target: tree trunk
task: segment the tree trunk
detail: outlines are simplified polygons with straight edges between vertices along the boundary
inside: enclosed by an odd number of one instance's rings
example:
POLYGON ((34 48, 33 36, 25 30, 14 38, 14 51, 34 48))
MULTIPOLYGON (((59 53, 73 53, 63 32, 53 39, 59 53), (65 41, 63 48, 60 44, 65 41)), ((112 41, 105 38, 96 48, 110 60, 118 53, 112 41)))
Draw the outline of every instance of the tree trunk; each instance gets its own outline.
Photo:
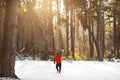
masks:
POLYGON ((0 77, 11 77, 18 78, 15 74, 15 68, 14 70, 15 64, 15 57, 16 49, 17 29, 17 22, 18 14, 18 10, 19 4, 18 6, 19 1, 17 0, 6 0, 6 7, 5 16, 4 27, 4 31, 3 36, 4 34, 2 44, 2 49, 0 55, 0 77))
POLYGON ((70 15, 71 13, 70 18, 71 18, 70 23, 71 35, 71 50, 73 59, 75 60, 74 53, 74 30, 73 21, 74 23, 73 16, 73 7, 74 5, 72 3, 74 2, 71 0, 71 4, 70 8, 71 8, 70 11, 70 15))
POLYGON ((103 61, 104 49, 104 18, 103 14, 104 16, 102 9, 103 9, 103 5, 104 5, 102 0, 98 1, 100 2, 100 7, 99 8, 100 14, 99 18, 100 24, 99 28, 100 34, 100 40, 99 51, 100 49, 99 56, 99 60, 102 61, 103 61))
POLYGON ((73 56, 74 60, 76 60, 75 55, 75 42, 76 44, 75 40, 75 36, 76 28, 75 30, 76 26, 76 6, 75 5, 76 5, 74 1, 74 7, 73 13, 74 11, 73 17, 74 15, 73 24, 73 46, 74 44, 73 48, 72 52, 73 50, 73 56))
POLYGON ((62 34, 62 32, 60 31, 62 31, 60 27, 59 32, 59 41, 60 45, 59 43, 60 47, 60 50, 64 49, 63 39, 62 34))
POLYGON ((52 21, 53 16, 52 13, 52 0, 49 0, 49 24, 51 37, 50 41, 51 39, 51 44, 53 53, 53 55, 55 50, 54 37, 54 33, 52 21))
POLYGON ((120 58, 120 39, 119 41, 120 37, 120 31, 118 31, 117 36, 117 58, 120 58))
POLYGON ((117 58, 120 58, 120 11, 118 14, 118 22, 117 35, 117 58))
POLYGON ((114 31, 114 43, 113 41, 114 45, 114 52, 113 50, 115 57, 116 55, 116 46, 117 48, 116 43, 116 31, 117 33, 116 26, 116 15, 115 4, 116 4, 115 0, 114 1, 114 7, 113 5, 114 13, 113 17, 114 19, 113 25, 114 31))
MULTIPOLYGON (((69 4, 66 8, 66 58, 68 58, 69 54, 69 4)), ((69 2, 69 0, 68 0, 68 4, 69 2)))
POLYGON ((90 52, 90 56, 92 59, 93 55, 93 43, 92 34, 91 36, 90 32, 94 33, 92 31, 92 21, 91 17, 92 19, 91 15, 92 17, 91 8, 91 3, 90 1, 90 5, 89 16, 88 14, 89 18, 89 24, 88 28, 89 34, 89 42, 90 52))
POLYGON ((61 27, 60 29, 61 25, 61 22, 60 9, 61 0, 57 0, 57 26, 58 24, 57 28, 58 27, 57 31, 58 33, 58 37, 57 35, 58 39, 58 43, 59 47, 58 50, 62 50, 63 48, 63 41, 61 31, 61 27))
POLYGON ((3 29, 4 17, 4 11, 5 13, 4 8, 0 8, 0 49, 1 51, 1 47, 3 35, 3 29))
POLYGON ((100 19, 99 18, 100 14, 98 9, 97 14, 98 14, 97 17, 97 29, 96 42, 97 42, 96 46, 98 58, 99 58, 99 50, 100 52, 99 47, 99 45, 100 41, 99 43, 100 39, 99 41, 100 34, 99 30, 100 32, 100 20, 99 22, 100 19))

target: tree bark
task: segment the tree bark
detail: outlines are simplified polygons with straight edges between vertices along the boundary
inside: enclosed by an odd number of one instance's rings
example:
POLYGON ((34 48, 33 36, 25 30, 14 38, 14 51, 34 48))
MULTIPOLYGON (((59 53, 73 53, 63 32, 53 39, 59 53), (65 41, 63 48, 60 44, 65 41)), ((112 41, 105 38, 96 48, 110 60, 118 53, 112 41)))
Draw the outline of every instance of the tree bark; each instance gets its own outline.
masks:
POLYGON ((0 49, 1 51, 1 47, 3 35, 3 29, 4 17, 4 11, 5 13, 4 8, 0 8, 0 49))
MULTIPOLYGON (((69 3, 68 6, 66 8, 66 58, 68 58, 69 54, 69 3)), ((70 1, 68 0, 68 4, 70 1)))
POLYGON ((59 43, 60 47, 60 50, 64 49, 63 39, 62 35, 62 31, 60 27, 59 32, 59 41, 60 45, 59 43))
POLYGON ((118 21, 117 34, 117 58, 120 58, 120 11, 118 14, 118 21))
POLYGON ((104 16, 102 9, 103 11, 103 1, 102 0, 98 1, 100 2, 100 7, 99 8, 100 14, 99 18, 100 24, 99 28, 100 34, 100 40, 99 51, 100 49, 99 56, 99 60, 102 61, 103 61, 104 49, 104 18, 103 14, 104 16))
POLYGON ((93 42, 92 35, 89 33, 92 32, 93 34, 92 27, 92 19, 91 6, 91 2, 90 0, 90 5, 89 16, 88 14, 89 18, 89 24, 88 28, 89 34, 89 42, 90 52, 90 56, 92 59, 93 55, 93 42))
POLYGON ((116 4, 115 0, 114 1, 113 5, 114 4, 113 8, 114 10, 113 20, 114 19, 113 25, 114 31, 114 52, 113 50, 115 57, 116 55, 116 46, 117 48, 116 41, 116 31, 117 33, 116 26, 116 15, 115 4, 116 4))
POLYGON ((52 13, 53 15, 52 8, 52 0, 49 0, 49 21, 50 33, 51 37, 50 38, 51 42, 50 40, 51 46, 51 48, 53 52, 54 55, 55 51, 54 53, 55 50, 55 45, 54 41, 55 43, 54 38, 54 33, 52 21, 53 16, 52 13))
POLYGON ((17 45, 16 47, 17 31, 17 22, 18 14, 18 10, 19 4, 18 6, 19 1, 17 0, 6 0, 6 6, 4 25, 4 31, 3 35, 2 48, 0 55, 0 77, 11 77, 18 78, 15 74, 15 68, 14 70, 15 64, 15 57, 16 49, 17 45))
POLYGON ((74 53, 74 24, 73 26, 74 21, 73 18, 74 20, 73 16, 74 14, 73 15, 73 10, 74 4, 72 4, 73 2, 73 0, 71 0, 71 4, 70 9, 71 7, 70 12, 71 16, 70 17, 70 24, 71 36, 71 50, 73 59, 75 60, 74 53))

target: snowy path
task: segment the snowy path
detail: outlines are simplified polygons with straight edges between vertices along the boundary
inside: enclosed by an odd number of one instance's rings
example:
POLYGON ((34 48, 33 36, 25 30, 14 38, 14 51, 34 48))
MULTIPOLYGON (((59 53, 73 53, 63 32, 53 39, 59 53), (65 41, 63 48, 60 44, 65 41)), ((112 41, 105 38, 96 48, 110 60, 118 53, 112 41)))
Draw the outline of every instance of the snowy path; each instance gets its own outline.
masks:
POLYGON ((16 65, 15 70, 16 68, 16 73, 21 79, 22 80, 120 80, 120 63, 114 62, 106 62, 90 61, 79 61, 69 62, 63 61, 62 67, 62 71, 61 74, 58 74, 56 71, 55 66, 52 61, 29 61, 25 60, 27 61, 16 61, 16 65))

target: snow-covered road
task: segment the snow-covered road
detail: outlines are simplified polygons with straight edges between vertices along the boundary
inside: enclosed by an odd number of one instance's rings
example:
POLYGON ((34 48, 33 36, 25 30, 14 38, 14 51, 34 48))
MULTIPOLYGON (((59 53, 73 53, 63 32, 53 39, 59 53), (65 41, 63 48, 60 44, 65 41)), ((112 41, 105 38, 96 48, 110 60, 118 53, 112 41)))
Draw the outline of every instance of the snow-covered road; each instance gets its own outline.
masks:
POLYGON ((105 62, 93 61, 75 61, 71 62, 63 61, 62 65, 62 69, 61 74, 58 74, 56 71, 55 66, 52 61, 34 61, 26 60, 24 61, 16 61, 16 68, 15 66, 17 76, 23 80, 120 80, 120 62, 111 62, 103 61, 105 62))

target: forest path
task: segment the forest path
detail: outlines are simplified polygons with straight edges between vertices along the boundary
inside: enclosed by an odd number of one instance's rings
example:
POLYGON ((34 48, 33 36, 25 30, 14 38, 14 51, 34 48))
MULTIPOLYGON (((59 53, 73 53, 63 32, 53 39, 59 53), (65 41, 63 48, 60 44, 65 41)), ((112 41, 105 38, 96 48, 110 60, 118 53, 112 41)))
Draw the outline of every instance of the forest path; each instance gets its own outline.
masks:
POLYGON ((24 61, 16 61, 16 65, 15 70, 16 68, 16 73, 21 79, 22 80, 119 80, 120 78, 120 63, 116 62, 109 62, 103 61, 105 62, 93 61, 75 61, 71 62, 63 61, 62 65, 62 69, 61 74, 58 74, 55 68, 55 66, 52 61, 32 61, 26 60, 24 61))

